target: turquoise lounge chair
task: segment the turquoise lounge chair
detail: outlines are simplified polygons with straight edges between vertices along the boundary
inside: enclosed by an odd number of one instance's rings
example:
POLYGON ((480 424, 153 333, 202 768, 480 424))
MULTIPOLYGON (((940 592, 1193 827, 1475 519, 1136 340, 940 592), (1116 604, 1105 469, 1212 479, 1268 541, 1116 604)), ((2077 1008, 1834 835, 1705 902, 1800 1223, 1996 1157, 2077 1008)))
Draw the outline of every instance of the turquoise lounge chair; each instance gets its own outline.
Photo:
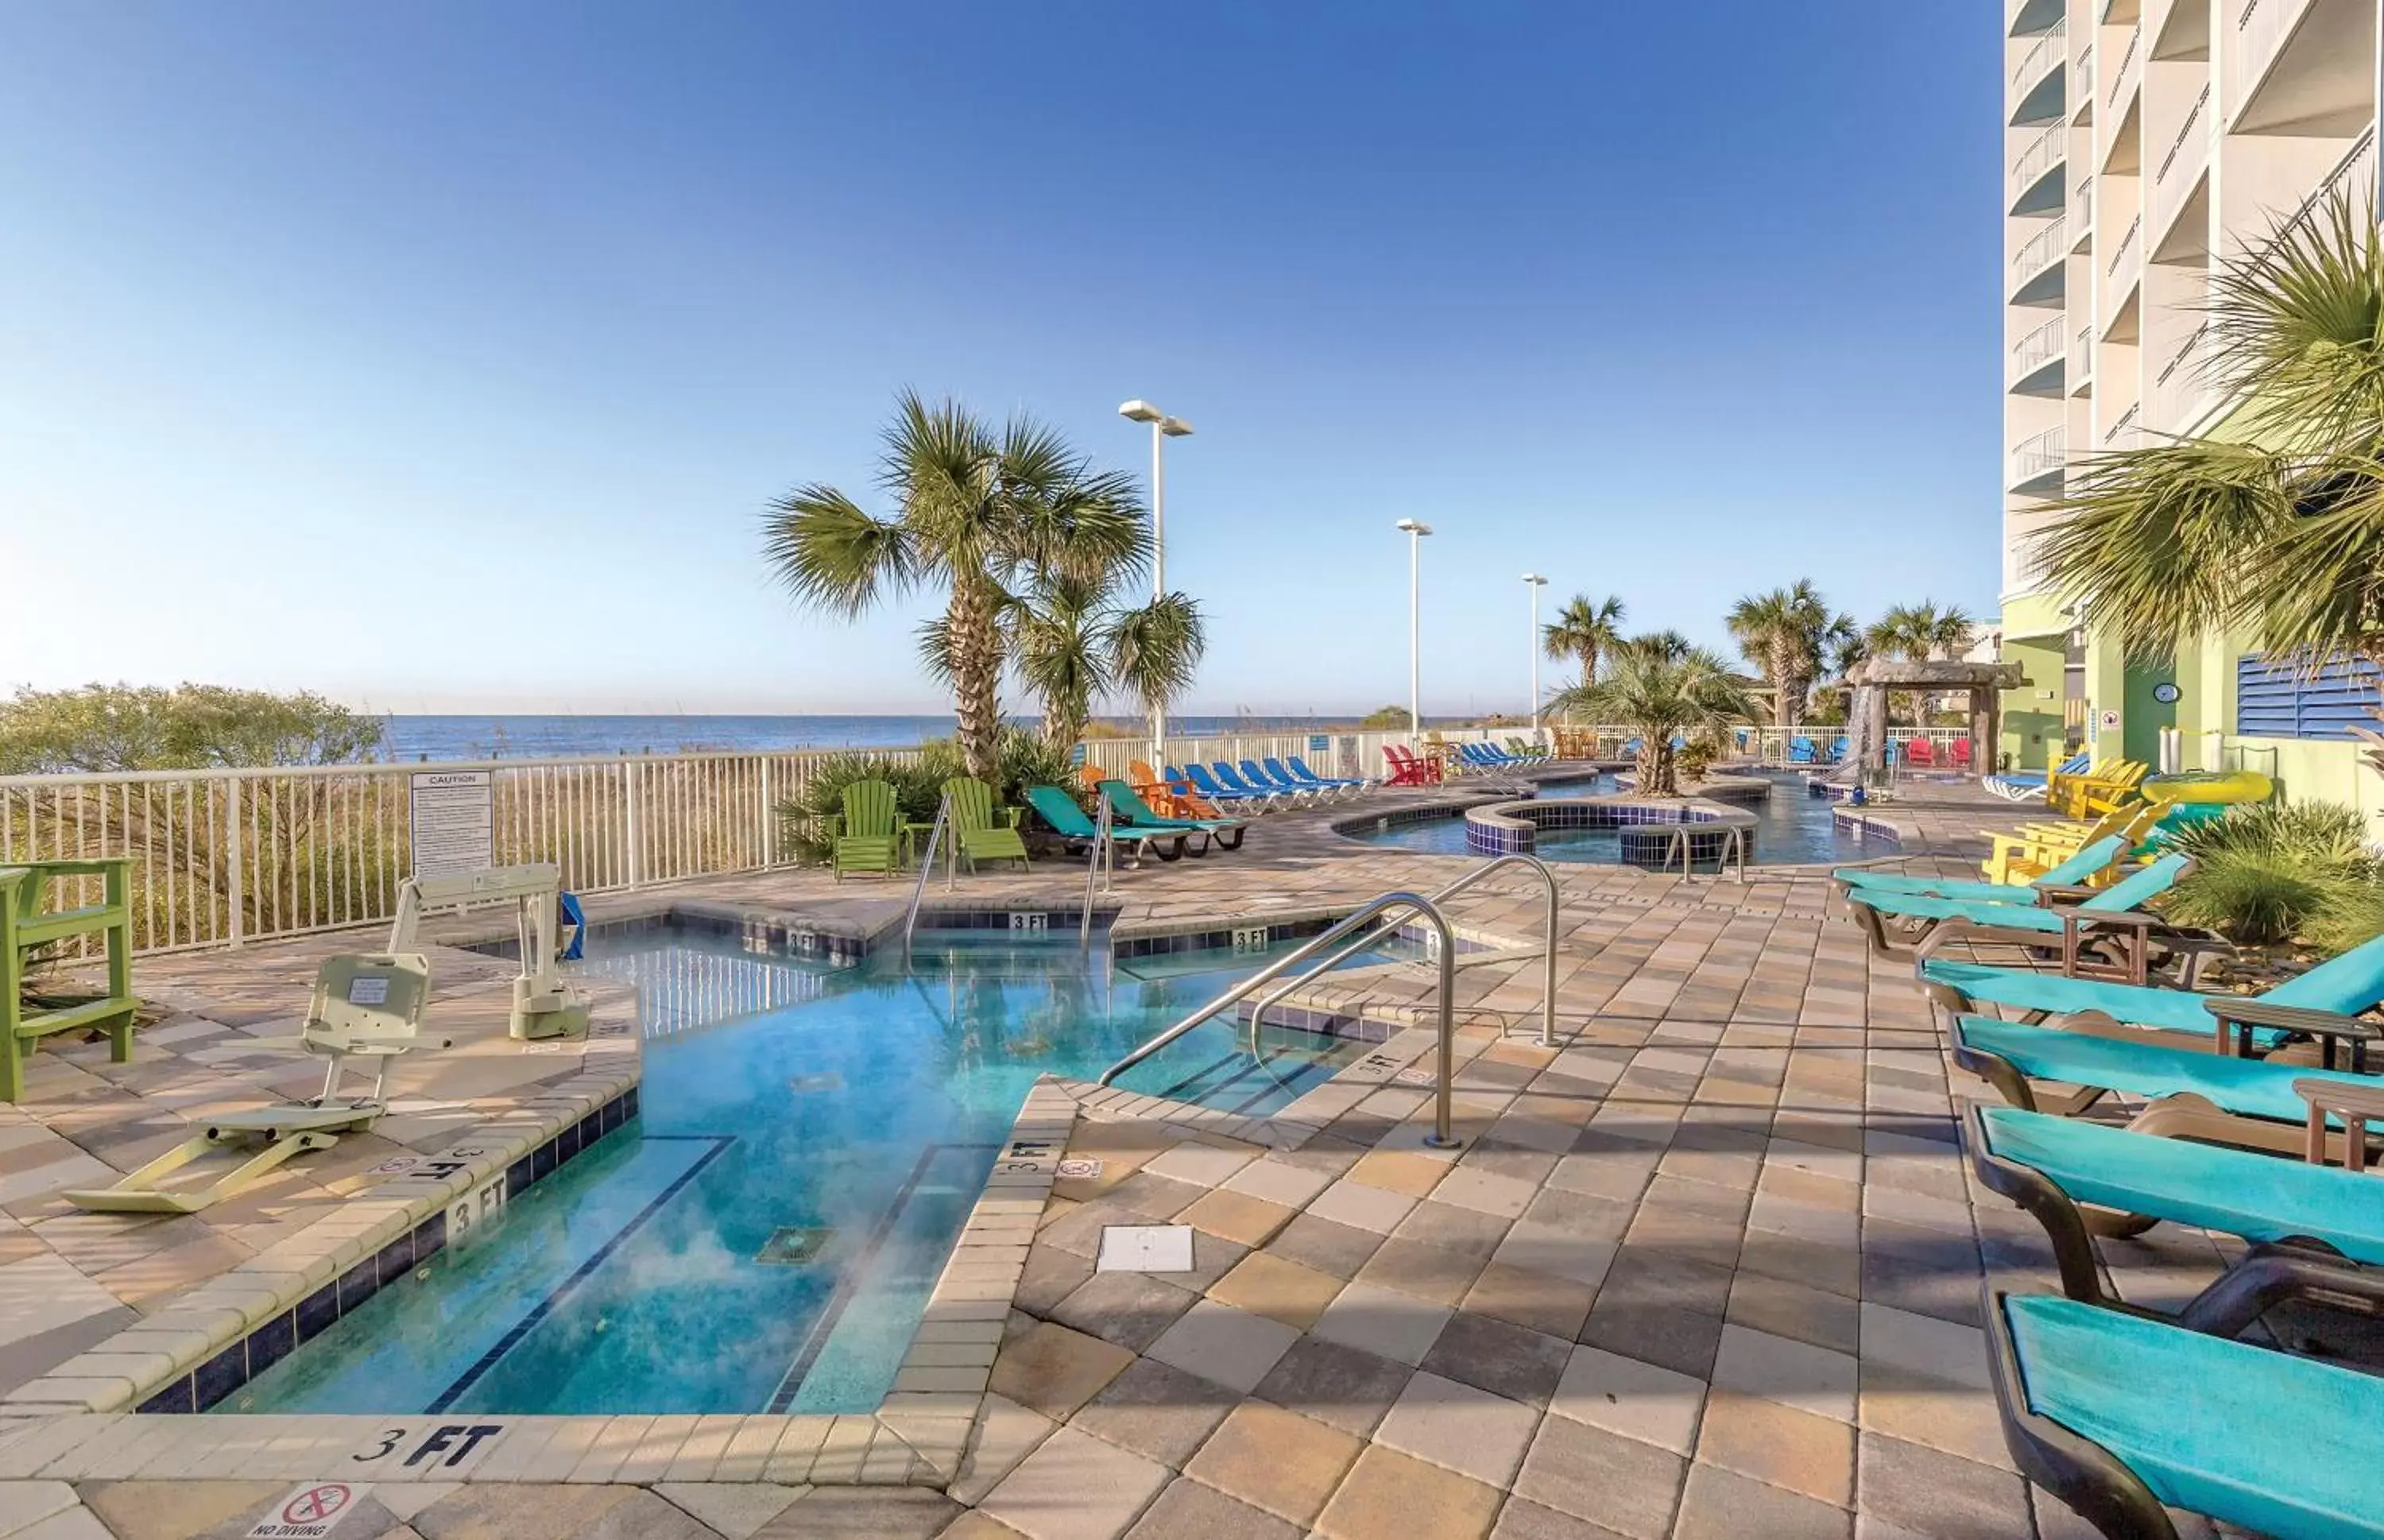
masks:
POLYGON ((2095 1031, 2068 1030, 1978 1016, 1961 1016, 1951 1027, 1952 1054, 1956 1063, 1983 1078, 2017 1108, 2070 1117, 2114 1091, 2142 1098, 2151 1104, 2129 1124, 2139 1133, 2183 1135, 2241 1147, 2297 1156, 2305 1150, 2307 1103, 2292 1089, 2296 1081, 2336 1081, 2371 1092, 2378 1083, 2371 1076, 2278 1062, 2240 1058, 2179 1047, 2122 1028, 2095 1031), (2040 1081, 2077 1087, 2058 1096, 2039 1087, 2040 1081))
POLYGON ((1895 946, 1931 942, 1931 950, 1946 941, 2036 946, 2058 942, 2063 973, 2077 976, 2083 963, 2082 948, 2116 938, 2122 948, 2117 966, 2127 981, 2141 984, 2148 979, 2151 950, 2155 940, 2185 945, 2189 961, 2227 943, 2209 932, 2168 925, 2142 907, 2173 888, 2193 866, 2191 857, 2174 853, 2159 858, 2115 885, 2072 904, 2028 901, 2031 898, 2050 900, 2052 892, 2010 888, 2017 901, 1982 901, 1856 888, 1847 894, 1848 905, 1876 950, 1885 955, 1895 946))
POLYGON ((2377 1026, 2353 1018, 2384 1000, 2384 937, 2378 937, 2255 996, 2212 995, 1932 957, 1923 958, 1917 974, 1932 1001, 1956 1013, 1972 1011, 1980 1002, 2015 1007, 2030 1013, 2028 1020, 2095 1012, 2130 1025, 2206 1035, 2216 1028, 2221 1051, 2267 1050, 2298 1035, 2320 1040, 2325 1068, 2332 1068, 2337 1042, 2348 1042, 2352 1071, 2365 1070, 2365 1044, 2383 1035, 2377 1026))
MULTIPOLYGON (((1037 815, 1065 841, 1071 854, 1085 854, 1099 835, 1099 826, 1087 816, 1064 789, 1055 786, 1042 785, 1026 788, 1025 796, 1037 815)), ((1138 864, 1143 855, 1155 854, 1162 861, 1173 862, 1185 855, 1187 832, 1180 830, 1136 829, 1113 818, 1110 832, 1113 846, 1126 849, 1130 860, 1138 864)))
MULTIPOLYGON (((1126 827, 1158 830, 1195 831, 1208 834, 1219 849, 1230 851, 1239 849, 1248 826, 1246 820, 1227 818, 1207 819, 1178 819, 1157 813, 1129 783, 1116 779, 1104 779, 1098 784, 1110 797, 1114 816, 1126 819, 1126 827)), ((1206 853, 1197 847, 1187 852, 1197 858, 1206 853)))
POLYGON ((1838 867, 1830 874, 1841 895, 1850 898, 1855 890, 1894 892, 1997 902, 2033 901, 2031 891, 2081 887, 2122 858, 2125 853, 2122 841, 2116 836, 2093 840, 2025 885, 1877 871, 1864 867, 1838 867))
POLYGON ((2379 1383, 2366 1373, 2071 1299, 1989 1289, 1986 1298, 1990 1366, 2008 1447, 2019 1472, 2083 1516, 2110 1540, 2178 1540, 2164 1505, 2199 1513, 2281 1540, 2384 1540, 2384 1508, 2376 1503, 2377 1471, 2384 1466, 2384 1422, 2376 1416, 2379 1383))
POLYGON ((2130 1217, 2130 1234, 2165 1219, 2253 1242, 2252 1251, 2176 1314, 2192 1328, 2231 1337, 2308 1283, 2325 1286, 2363 1267, 2384 1263, 2384 1209, 2371 1177, 2363 1174, 2179 1139, 2155 1137, 2099 1123, 1973 1103, 1961 1121, 1963 1145, 1982 1184, 2030 1212, 2046 1228, 2067 1295, 2088 1303, 2118 1304, 2105 1290, 2091 1235, 2114 1229, 2102 1210, 2130 1217))

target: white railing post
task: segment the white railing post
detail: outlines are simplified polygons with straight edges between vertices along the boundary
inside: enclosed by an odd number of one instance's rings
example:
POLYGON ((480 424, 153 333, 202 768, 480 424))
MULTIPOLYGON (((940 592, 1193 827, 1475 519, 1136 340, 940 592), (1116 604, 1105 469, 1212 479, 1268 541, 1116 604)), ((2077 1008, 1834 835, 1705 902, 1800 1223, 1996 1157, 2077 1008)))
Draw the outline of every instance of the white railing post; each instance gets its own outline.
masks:
POLYGON ((627 886, 633 890, 641 886, 642 875, 641 824, 639 796, 639 778, 636 773, 636 761, 625 756, 621 762, 624 789, 627 859, 627 886))
POLYGON ((236 775, 228 780, 227 818, 227 877, 229 891, 229 943, 234 947, 242 946, 244 937, 244 866, 242 822, 243 780, 236 775))
POLYGON ((772 759, 766 753, 760 762, 760 806, 761 867, 765 871, 775 866, 774 806, 772 795, 772 759))

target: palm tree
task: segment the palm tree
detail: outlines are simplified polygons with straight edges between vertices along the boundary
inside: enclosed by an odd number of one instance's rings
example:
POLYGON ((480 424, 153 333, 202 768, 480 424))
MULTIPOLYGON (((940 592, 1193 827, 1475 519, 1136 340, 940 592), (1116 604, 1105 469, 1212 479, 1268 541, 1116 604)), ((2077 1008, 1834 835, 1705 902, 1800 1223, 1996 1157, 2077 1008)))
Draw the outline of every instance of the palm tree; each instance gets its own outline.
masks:
POLYGON ((1621 643, 1620 627, 1625 616, 1624 602, 1613 595, 1594 602, 1586 594, 1577 594, 1559 610, 1554 622, 1543 626, 1543 640, 1547 657, 1558 660, 1578 660, 1582 670, 1581 685, 1585 688, 1596 683, 1600 656, 1621 643))
MULTIPOLYGON (((1926 598, 1919 604, 1894 606, 1862 633, 1862 643, 1867 654, 1918 662, 1941 655, 1950 656, 1968 646, 1976 622, 1957 605, 1940 606, 1926 598)), ((1927 692, 1914 696, 1915 727, 1925 727, 1927 692)))
POLYGON ((1741 599, 1727 618, 1727 626, 1742 651, 1773 689, 1774 723, 1780 727, 1793 727, 1800 717, 1805 700, 1820 665, 1824 640, 1832 615, 1809 579, 1800 579, 1791 587, 1741 599))
POLYGON ((1723 730, 1753 716, 1753 703, 1740 681, 1720 657, 1709 650, 1688 645, 1674 652, 1659 632, 1651 645, 1626 645, 1613 651, 1605 677, 1596 683, 1567 688, 1552 702, 1559 709, 1625 727, 1641 739, 1636 764, 1636 793, 1645 796, 1670 796, 1679 793, 1671 739, 1723 730))
MULTIPOLYGON (((1189 687, 1205 650, 1205 626, 1197 602, 1182 592, 1172 592, 1133 608, 1117 602, 1117 586, 1131 575, 1122 569, 1095 578, 1074 573, 1044 576, 1012 603, 1008 627, 1018 680, 1041 705, 1044 737, 1055 746, 1069 747, 1082 739, 1095 702, 1107 695, 1124 694, 1149 713, 1189 687)), ((923 636, 923 651, 934 667, 939 643, 923 636)))
POLYGON ((1137 570, 1149 557, 1149 538, 1133 480, 1124 473, 1098 472, 1050 428, 1020 416, 997 430, 951 400, 932 405, 906 391, 883 438, 877 481, 895 507, 889 516, 875 516, 833 486, 809 482, 774 502, 764 521, 764 555, 774 575, 800 602, 853 618, 917 586, 944 585, 948 603, 932 643, 953 688, 961 753, 971 776, 990 780, 998 774, 999 689, 1006 656, 1005 618, 1012 608, 1012 589, 1030 581, 1137 570))
POLYGON ((2225 439, 2192 437, 2095 457, 2075 471, 2055 510, 2066 515, 2039 539, 2034 551, 2055 590, 2088 605, 2093 625, 2137 654, 2163 654, 2209 634, 2235 635, 2260 651, 2295 656, 2313 665, 2345 653, 2384 662, 2384 254, 2371 196, 2338 191, 2267 241, 2223 261, 2210 282, 2203 369, 2204 381, 2243 405, 2228 420, 2225 439))

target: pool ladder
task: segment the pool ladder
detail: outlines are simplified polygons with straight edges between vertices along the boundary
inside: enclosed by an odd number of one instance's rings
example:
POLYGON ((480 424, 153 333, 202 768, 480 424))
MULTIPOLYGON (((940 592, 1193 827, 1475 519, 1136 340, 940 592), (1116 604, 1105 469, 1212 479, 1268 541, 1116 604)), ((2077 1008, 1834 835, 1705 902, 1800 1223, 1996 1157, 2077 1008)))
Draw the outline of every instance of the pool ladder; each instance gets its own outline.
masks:
MULTIPOLYGON (((913 937, 915 930, 927 881, 938 850, 946 845, 950 825, 950 798, 948 794, 939 800, 937 811, 925 846, 919 858, 918 873, 906 915, 903 932, 904 959, 906 966, 910 961, 913 937)), ((956 865, 956 854, 947 849, 947 891, 953 886, 953 869, 956 865)))
POLYGON ((1455 934, 1440 904, 1494 872, 1513 864, 1529 865, 1544 879, 1547 896, 1544 941, 1543 1044, 1554 1046, 1555 947, 1559 900, 1555 876, 1545 862, 1520 853, 1497 857, 1429 896, 1404 891, 1380 894, 1297 949, 1225 990, 1171 1026, 1153 1036, 1103 1072, 1098 1082, 1104 1087, 1214 1016, 1236 1005, 1300 963, 1338 946, 1327 961, 1272 993, 1253 1016, 1253 1046, 1262 1012, 1299 982, 1310 979, 1376 944, 1375 929, 1394 914, 1419 916, 1431 926, 1429 937, 1438 944, 1428 962, 1434 966, 1435 1077, 1434 1130, 1422 1142, 1434 1149, 1456 1149, 1463 1142, 1454 1136, 1452 1113, 1455 934))
MULTIPOLYGON (((1681 823, 1670 826, 1671 835, 1662 861, 1655 870, 1660 875, 1670 871, 1675 855, 1679 858, 1683 880, 1694 876, 1690 837, 1692 831, 1704 832, 1702 826, 1681 823)), ((1743 883, 1747 880, 1745 831, 1733 824, 1720 829, 1723 840, 1715 876, 1719 878, 1729 871, 1734 858, 1738 880, 1743 883)))

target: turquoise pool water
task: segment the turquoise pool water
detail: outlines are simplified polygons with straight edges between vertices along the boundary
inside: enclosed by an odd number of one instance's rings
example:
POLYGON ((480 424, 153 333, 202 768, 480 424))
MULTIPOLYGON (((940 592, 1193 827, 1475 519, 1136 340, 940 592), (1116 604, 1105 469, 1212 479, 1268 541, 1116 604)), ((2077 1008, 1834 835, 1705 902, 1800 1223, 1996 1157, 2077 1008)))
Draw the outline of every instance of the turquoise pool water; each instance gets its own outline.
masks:
MULTIPOLYGON (((1730 775, 1768 778, 1774 784, 1765 800, 1744 805, 1756 815, 1753 864, 1795 864, 1859 859, 1882 853, 1888 847, 1875 839, 1868 843, 1836 823, 1830 800, 1809 795, 1801 772, 1761 772, 1734 766, 1730 775)), ((1353 838, 1424 853, 1471 855, 1461 813, 1384 828, 1354 831, 1353 838)), ((1621 863, 1620 832, 1612 828, 1544 828, 1537 833, 1534 853, 1549 861, 1614 864, 1621 863)), ((1540 792, 1544 801, 1610 795, 1619 789, 1609 776, 1548 787, 1540 792)))
MULTIPOLYGON (((839 971, 741 951, 732 940, 666 932, 591 959, 584 971, 637 986, 644 1061, 640 1115, 518 1196, 471 1239, 450 1247, 255 1379, 217 1410, 249 1412, 693 1413, 872 1411, 888 1388, 936 1276, 1030 1085, 1044 1072, 1091 1078, 1137 1042, 1268 959, 1211 950, 1111 962, 1099 947, 1089 966, 1071 938, 1045 944, 923 937, 907 969, 897 950, 839 971)), ((1265 1063, 1254 1063, 1233 1024, 1213 1020, 1121 1079, 1129 1087, 1253 1114, 1276 1110, 1363 1049, 1358 1042, 1270 1029, 1265 1063)))

